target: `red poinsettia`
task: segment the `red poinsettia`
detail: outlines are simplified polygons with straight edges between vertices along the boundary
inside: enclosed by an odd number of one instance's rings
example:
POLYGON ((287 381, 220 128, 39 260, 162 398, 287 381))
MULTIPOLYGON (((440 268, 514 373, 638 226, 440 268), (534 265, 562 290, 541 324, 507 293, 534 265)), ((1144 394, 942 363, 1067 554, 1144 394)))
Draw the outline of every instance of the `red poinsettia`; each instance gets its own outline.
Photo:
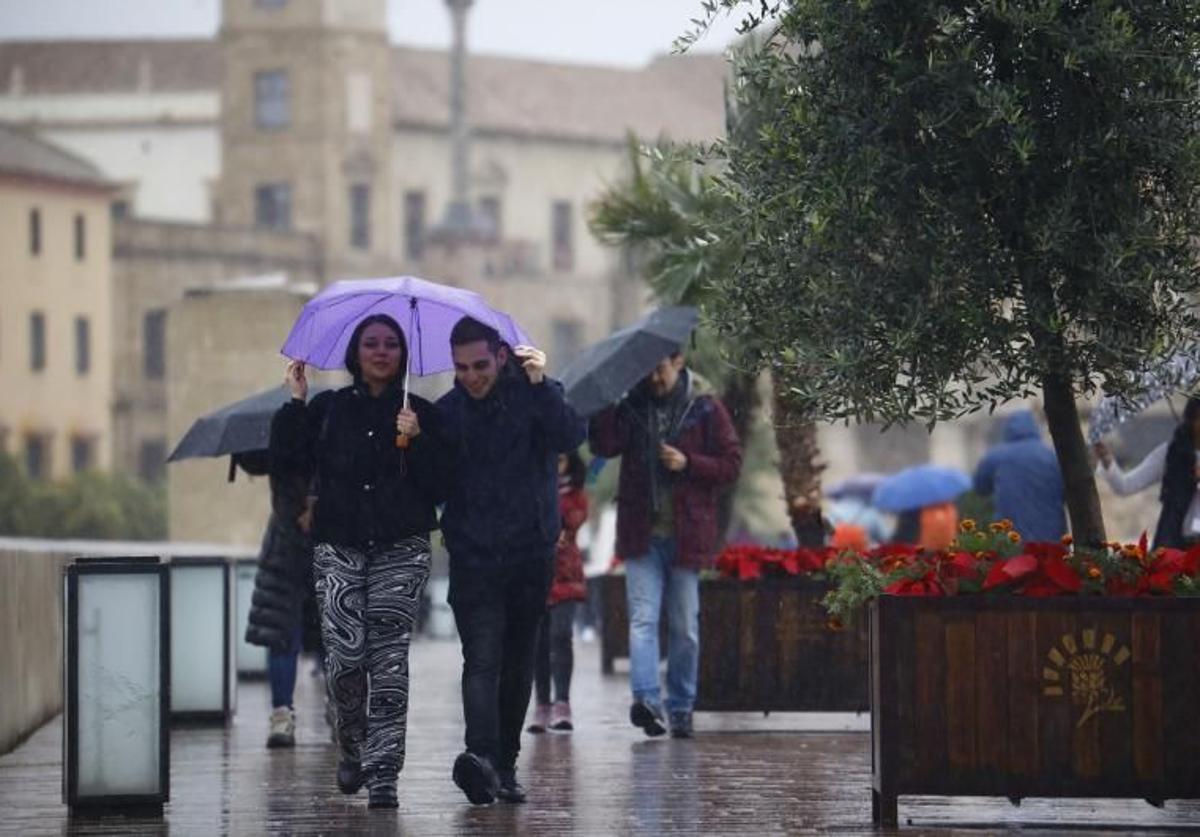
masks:
POLYGON ((717 570, 724 576, 750 581, 768 576, 801 576, 829 571, 836 580, 847 577, 846 571, 863 564, 877 579, 882 576, 882 592, 893 595, 918 596, 962 595, 982 592, 1038 597, 1069 595, 1200 595, 1200 545, 1187 550, 1159 549, 1149 555, 1145 533, 1136 544, 1106 544, 1103 549, 1078 549, 1067 536, 1061 543, 1025 543, 1009 528, 996 523, 985 532, 966 521, 959 540, 943 551, 927 551, 910 544, 890 544, 865 552, 827 548, 784 550, 744 544, 727 547, 717 559, 717 570))

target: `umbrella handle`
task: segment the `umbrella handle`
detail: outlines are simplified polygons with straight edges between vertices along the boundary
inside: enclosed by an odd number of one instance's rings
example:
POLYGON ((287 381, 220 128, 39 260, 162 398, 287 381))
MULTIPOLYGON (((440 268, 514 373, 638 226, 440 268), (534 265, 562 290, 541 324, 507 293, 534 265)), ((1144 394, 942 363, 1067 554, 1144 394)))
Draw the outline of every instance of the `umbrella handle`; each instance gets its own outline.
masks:
MULTIPOLYGON (((411 377, 411 361, 412 349, 409 345, 406 354, 406 365, 402 393, 402 410, 409 410, 409 388, 411 377)), ((410 300, 410 335, 414 334, 417 309, 416 300, 413 296, 410 300)), ((407 435, 397 432, 394 442, 396 448, 402 450, 408 448, 410 441, 407 435)))

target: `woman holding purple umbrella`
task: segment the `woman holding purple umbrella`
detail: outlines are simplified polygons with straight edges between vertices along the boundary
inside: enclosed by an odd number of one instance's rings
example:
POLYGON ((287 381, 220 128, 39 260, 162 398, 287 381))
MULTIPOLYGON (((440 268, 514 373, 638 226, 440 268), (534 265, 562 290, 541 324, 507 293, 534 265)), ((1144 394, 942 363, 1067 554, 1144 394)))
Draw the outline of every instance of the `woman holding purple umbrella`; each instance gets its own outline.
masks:
POLYGON ((405 392, 404 376, 408 366, 408 347, 400 326, 390 315, 374 314, 358 322, 347 347, 343 364, 354 380, 351 386, 322 393, 306 404, 308 388, 303 361, 289 362, 285 379, 293 397, 273 418, 270 446, 272 460, 306 474, 317 498, 313 523, 314 560, 327 671, 337 710, 336 732, 341 753, 336 782, 343 793, 354 794, 366 783, 371 808, 397 808, 397 780, 405 758, 409 644, 421 595, 430 571, 430 532, 437 527, 435 505, 440 499, 439 469, 445 457, 436 437, 437 410, 428 402, 405 392))

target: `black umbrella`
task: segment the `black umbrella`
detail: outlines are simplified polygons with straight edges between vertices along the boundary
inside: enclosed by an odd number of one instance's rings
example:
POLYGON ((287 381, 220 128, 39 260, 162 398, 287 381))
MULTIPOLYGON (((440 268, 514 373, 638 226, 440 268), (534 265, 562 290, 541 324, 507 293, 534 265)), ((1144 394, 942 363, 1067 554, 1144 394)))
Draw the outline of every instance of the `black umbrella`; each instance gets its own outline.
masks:
POLYGON ((656 310, 635 324, 620 330, 582 352, 562 373, 567 401, 583 416, 589 416, 618 401, 653 370, 660 361, 678 351, 695 328, 699 319, 698 310, 692 307, 669 307, 656 310))
MULTIPOLYGON (((167 459, 168 463, 198 457, 215 457, 268 448, 271 420, 275 413, 291 396, 287 386, 279 386, 225 406, 196 420, 167 459)), ((315 396, 326 388, 312 386, 309 396, 315 396)))

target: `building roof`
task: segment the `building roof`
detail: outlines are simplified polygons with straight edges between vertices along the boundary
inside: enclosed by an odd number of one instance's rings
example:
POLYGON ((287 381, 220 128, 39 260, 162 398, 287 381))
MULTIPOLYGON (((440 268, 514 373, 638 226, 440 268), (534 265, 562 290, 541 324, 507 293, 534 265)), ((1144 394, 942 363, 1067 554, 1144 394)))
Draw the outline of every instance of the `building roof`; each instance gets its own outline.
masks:
MULTIPOLYGON (((605 142, 620 141, 629 130, 649 139, 663 134, 679 140, 707 140, 719 137, 724 131, 723 88, 727 63, 717 54, 660 57, 641 69, 554 63, 474 54, 468 58, 468 117, 473 129, 484 132, 605 142)), ((215 40, 116 40, 84 41, 0 42, 0 95, 54 95, 128 92, 217 92, 221 81, 219 45, 215 40)), ((399 125, 445 129, 448 125, 449 55, 447 51, 393 46, 393 112, 399 125)))
POLYGON ((47 179, 99 187, 108 186, 99 169, 89 162, 66 151, 55 145, 21 130, 0 126, 0 172, 13 173, 47 179))
MULTIPOLYGON (((724 132, 723 85, 726 69, 723 57, 710 55, 662 58, 641 69, 564 64, 477 55, 468 60, 467 118, 474 130, 586 140, 621 141, 629 130, 649 139, 664 134, 680 140, 712 140, 724 132)), ((400 123, 446 127, 449 119, 449 57, 445 51, 396 48, 393 53, 394 114, 400 123)))
POLYGON ((174 92, 215 90, 220 86, 221 69, 217 42, 213 40, 143 39, 139 40, 98 40, 14 41, 0 42, 0 90, 10 96, 18 91, 31 95, 127 92, 174 92))

